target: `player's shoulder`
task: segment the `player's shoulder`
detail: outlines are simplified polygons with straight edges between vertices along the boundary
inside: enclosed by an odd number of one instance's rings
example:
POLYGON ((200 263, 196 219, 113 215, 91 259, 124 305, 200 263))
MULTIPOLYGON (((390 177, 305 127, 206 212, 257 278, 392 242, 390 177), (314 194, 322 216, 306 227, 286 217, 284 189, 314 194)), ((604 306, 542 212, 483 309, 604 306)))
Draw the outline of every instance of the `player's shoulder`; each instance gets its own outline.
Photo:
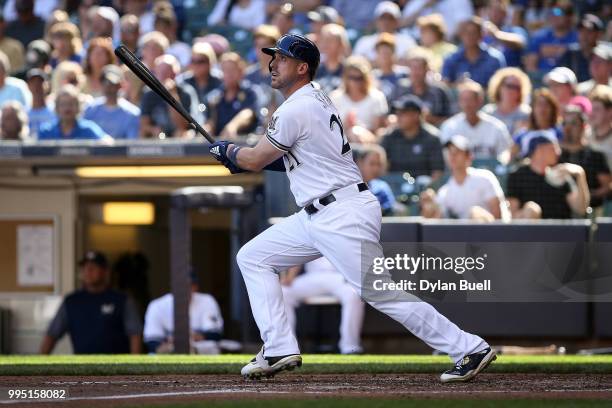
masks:
POLYGON ((199 304, 212 304, 217 305, 217 302, 215 298, 211 295, 207 293, 206 293, 197 292, 192 294, 192 301, 193 301, 199 304))
POLYGON ((152 310, 165 308, 171 306, 173 303, 173 298, 171 292, 160 297, 155 299, 150 302, 147 308, 152 310))

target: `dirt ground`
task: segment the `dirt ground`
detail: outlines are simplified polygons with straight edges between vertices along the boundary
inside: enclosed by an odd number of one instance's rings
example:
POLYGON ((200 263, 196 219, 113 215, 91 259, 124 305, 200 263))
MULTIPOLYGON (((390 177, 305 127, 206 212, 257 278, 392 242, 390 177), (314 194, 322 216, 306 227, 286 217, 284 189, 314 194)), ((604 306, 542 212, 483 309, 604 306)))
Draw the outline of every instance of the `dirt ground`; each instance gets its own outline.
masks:
POLYGON ((73 377, 69 376, 47 377, 0 377, 0 404, 41 407, 105 407, 114 406, 228 399, 277 398, 299 398, 335 396, 351 397, 394 397, 466 399, 497 398, 501 399, 528 398, 549 399, 589 398, 612 400, 612 374, 482 374, 472 382, 464 384, 441 384, 433 374, 307 375, 296 373, 286 373, 271 379, 256 382, 244 380, 238 375, 196 375, 73 377), (60 403, 56 402, 7 401, 8 388, 35 389, 66 389, 68 398, 60 403))

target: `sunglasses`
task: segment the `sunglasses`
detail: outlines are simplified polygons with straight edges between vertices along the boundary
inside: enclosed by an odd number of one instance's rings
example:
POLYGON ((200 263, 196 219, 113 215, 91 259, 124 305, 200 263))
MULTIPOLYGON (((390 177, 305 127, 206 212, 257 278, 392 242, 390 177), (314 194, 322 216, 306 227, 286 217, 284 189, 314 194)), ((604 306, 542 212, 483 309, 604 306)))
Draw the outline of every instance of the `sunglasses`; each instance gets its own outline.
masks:
POLYGON ((520 85, 505 83, 503 83, 503 86, 507 88, 512 90, 519 91, 521 90, 521 86, 520 85))

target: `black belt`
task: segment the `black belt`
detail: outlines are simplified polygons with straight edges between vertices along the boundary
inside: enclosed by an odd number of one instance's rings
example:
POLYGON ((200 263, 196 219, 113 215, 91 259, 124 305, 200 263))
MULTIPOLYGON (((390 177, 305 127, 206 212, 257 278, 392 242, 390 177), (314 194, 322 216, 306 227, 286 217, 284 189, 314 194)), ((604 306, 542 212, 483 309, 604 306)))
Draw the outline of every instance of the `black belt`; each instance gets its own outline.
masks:
MULTIPOLYGON (((317 200, 322 206, 326 206, 337 200, 333 193, 321 198, 317 200)), ((310 215, 317 213, 319 210, 312 203, 304 207, 306 213, 310 215)), ((369 189, 366 183, 363 182, 356 185, 359 192, 362 192, 369 189)))

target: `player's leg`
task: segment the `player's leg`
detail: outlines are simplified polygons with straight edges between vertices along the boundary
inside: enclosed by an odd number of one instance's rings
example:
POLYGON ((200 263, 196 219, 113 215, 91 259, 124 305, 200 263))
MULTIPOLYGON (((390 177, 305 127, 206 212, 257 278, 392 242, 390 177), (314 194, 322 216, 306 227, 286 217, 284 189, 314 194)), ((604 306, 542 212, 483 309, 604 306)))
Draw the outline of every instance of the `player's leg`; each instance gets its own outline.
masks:
POLYGON ((282 286, 283 296, 285 304, 287 317, 289 324, 294 332, 295 334, 296 320, 296 315, 295 310, 303 300, 309 297, 323 295, 325 292, 321 285, 320 278, 316 275, 321 275, 323 274, 310 273, 306 273, 297 276, 289 286, 282 286))
POLYGON ((341 274, 336 274, 339 279, 329 280, 333 282, 333 286, 329 289, 331 294, 340 300, 341 304, 341 314, 339 347, 341 354, 359 353, 363 351, 361 344, 361 331, 362 329, 365 305, 357 291, 347 283, 341 274))
MULTIPOLYGON (((310 224, 310 231, 318 249, 345 277, 348 283, 361 293, 361 278, 362 261, 369 266, 373 258, 383 256, 379 241, 381 218, 380 208, 374 196, 364 192, 351 198, 330 204, 327 208, 312 217, 310 224), (362 260, 362 244, 370 248, 366 258, 362 260)), ((479 337, 462 330, 427 303, 419 301, 409 301, 409 296, 403 293, 382 301, 366 299, 372 306, 396 320, 434 349, 447 353, 456 363, 465 356, 482 350, 488 347, 487 343, 479 337)))

